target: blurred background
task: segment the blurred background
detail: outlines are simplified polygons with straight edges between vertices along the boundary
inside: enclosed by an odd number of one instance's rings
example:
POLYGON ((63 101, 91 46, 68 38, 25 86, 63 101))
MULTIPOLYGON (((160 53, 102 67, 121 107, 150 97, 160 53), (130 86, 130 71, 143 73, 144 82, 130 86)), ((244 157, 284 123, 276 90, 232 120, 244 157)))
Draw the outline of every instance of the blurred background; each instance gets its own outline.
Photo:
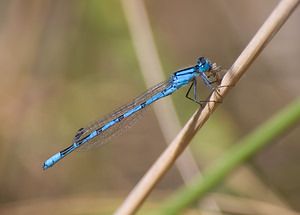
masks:
MULTIPOLYGON (((71 1, 0 0, 0 204, 0 214, 110 214, 119 206, 126 196, 166 147, 165 140, 152 108, 129 132, 104 147, 82 153, 73 153, 46 172, 42 170, 42 164, 48 158, 71 144, 75 131, 83 125, 129 102, 147 89, 141 70, 125 11, 126 1, 71 1)), ((279 1, 260 1, 216 0, 210 1, 188 0, 143 1, 158 53, 166 79, 174 71, 194 65, 198 57, 207 56, 223 68, 228 69, 279 1)), ((300 30, 299 26, 300 12, 299 7, 242 78, 192 142, 191 151, 200 170, 208 165, 232 145, 299 96, 300 66, 300 30)), ((246 164, 237 169, 212 195, 220 210, 230 214, 262 214, 258 210, 263 207, 282 207, 294 214, 300 210, 300 125, 260 152, 246 164)), ((173 167, 162 180, 146 202, 146 209, 154 206, 184 183, 178 169, 173 167)), ((187 86, 171 96, 181 124, 183 126, 199 106, 185 98, 187 86)), ((218 214, 215 210, 200 206, 200 210, 218 214)))

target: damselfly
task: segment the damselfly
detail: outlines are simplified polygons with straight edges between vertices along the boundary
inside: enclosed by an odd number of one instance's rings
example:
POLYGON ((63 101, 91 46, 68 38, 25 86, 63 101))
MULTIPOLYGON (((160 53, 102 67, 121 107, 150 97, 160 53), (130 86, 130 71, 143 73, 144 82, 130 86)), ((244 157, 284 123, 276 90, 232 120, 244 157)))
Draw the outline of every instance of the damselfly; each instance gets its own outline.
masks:
POLYGON ((170 95, 181 87, 187 85, 188 83, 192 83, 186 95, 186 97, 198 103, 202 102, 198 101, 196 96, 197 80, 196 78, 200 76, 204 82, 210 89, 215 89, 211 84, 218 79, 218 67, 202 56, 198 60, 195 66, 178 71, 172 74, 169 79, 154 86, 128 104, 123 106, 112 112, 92 122, 78 130, 73 140, 73 144, 48 159, 43 165, 44 170, 52 166, 64 157, 76 149, 82 149, 93 148, 91 147, 102 145, 114 139, 125 132, 141 117, 142 113, 149 105, 158 100, 169 95, 170 95), (194 98, 189 97, 189 94, 192 87, 194 87, 194 98))

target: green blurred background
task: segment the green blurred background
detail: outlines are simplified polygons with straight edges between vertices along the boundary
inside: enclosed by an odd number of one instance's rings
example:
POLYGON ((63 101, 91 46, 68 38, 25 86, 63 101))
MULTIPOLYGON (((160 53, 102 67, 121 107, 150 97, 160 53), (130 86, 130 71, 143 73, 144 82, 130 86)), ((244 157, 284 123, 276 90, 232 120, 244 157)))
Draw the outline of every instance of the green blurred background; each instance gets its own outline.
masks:
MULTIPOLYGON (((74 1, 0 0, 0 7, 0 196, 0 214, 91 214, 96 212, 109 214, 114 211, 163 150, 166 146, 152 109, 127 133, 106 146, 83 153, 74 153, 47 171, 42 170, 43 161, 72 143, 73 136, 78 128, 128 102, 147 89, 142 76, 121 2, 100 0, 74 1)), ((276 5, 277 1, 249 1, 228 0, 201 1, 193 0, 181 1, 180 0, 144 1, 149 18, 159 55, 166 77, 177 70, 193 65, 199 56, 206 56, 224 68, 229 68, 239 54, 276 5)), ((200 169, 210 163, 237 140, 241 138, 297 97, 300 89, 300 42, 300 12, 298 8, 274 38, 193 141, 191 148, 200 169)), ((238 169, 216 192, 224 194, 263 201, 300 211, 300 143, 299 126, 262 151, 246 165, 238 169)), ((148 208, 184 183, 176 168, 172 168, 162 180, 147 202, 148 208)), ((184 98, 187 87, 171 95, 183 126, 199 105, 184 98)))

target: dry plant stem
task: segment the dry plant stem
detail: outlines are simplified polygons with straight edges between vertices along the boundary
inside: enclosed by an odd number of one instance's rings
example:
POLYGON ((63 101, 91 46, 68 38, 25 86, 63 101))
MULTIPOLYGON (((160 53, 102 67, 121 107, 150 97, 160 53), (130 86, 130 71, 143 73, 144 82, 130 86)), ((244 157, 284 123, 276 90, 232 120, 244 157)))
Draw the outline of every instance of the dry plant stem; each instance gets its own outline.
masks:
MULTIPOLYGON (((208 102, 202 111, 198 109, 177 136, 144 176, 132 191, 115 214, 131 214, 135 213, 154 187, 173 164, 178 156, 179 156, 195 135, 199 129, 205 123, 212 113, 217 107, 219 103, 208 102)), ((272 13, 261 27, 253 38, 223 78, 221 85, 225 86, 228 85, 235 85, 240 78, 262 50, 277 32, 299 3, 299 0, 282 0, 273 11, 272 13)), ((223 99, 232 88, 230 87, 223 87, 218 89, 218 93, 214 92, 212 95, 210 100, 217 101, 222 101, 223 99)))

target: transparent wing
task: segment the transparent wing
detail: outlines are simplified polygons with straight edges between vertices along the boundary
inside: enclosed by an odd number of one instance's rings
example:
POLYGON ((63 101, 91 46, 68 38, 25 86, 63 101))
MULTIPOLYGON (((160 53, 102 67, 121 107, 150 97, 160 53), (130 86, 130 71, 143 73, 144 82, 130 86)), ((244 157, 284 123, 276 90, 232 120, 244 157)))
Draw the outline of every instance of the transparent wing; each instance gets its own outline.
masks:
MULTIPOLYGON (((151 88, 128 104, 121 107, 112 112, 107 114, 100 118, 92 122, 81 128, 77 131, 73 140, 73 143, 81 139, 77 137, 86 137, 94 131, 102 127, 113 120, 146 101, 170 86, 170 81, 169 79, 156 85, 151 88)), ((94 148, 98 147, 111 141, 127 131, 130 128, 143 116, 143 114, 149 105, 132 114, 103 131, 98 135, 92 138, 80 146, 77 150, 80 151, 85 151, 94 148)))

